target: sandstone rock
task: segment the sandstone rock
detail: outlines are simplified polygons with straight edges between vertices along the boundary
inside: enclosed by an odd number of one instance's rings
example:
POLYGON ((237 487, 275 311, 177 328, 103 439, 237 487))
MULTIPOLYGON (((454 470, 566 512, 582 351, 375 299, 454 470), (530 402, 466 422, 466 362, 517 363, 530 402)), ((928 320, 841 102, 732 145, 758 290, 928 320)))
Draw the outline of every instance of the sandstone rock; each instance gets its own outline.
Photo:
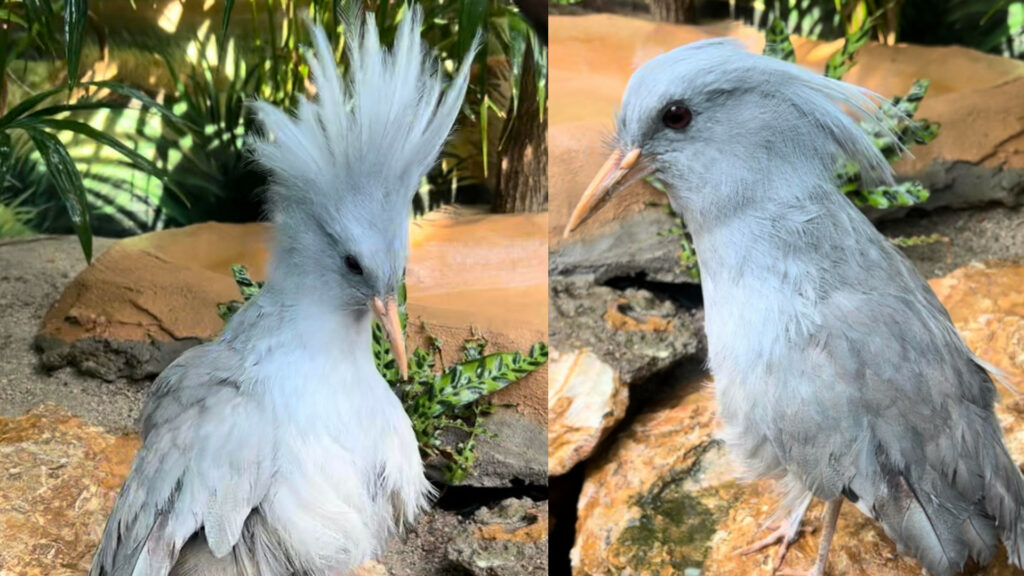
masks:
MULTIPOLYGON (((116 242, 70 284, 46 315, 35 341, 47 369, 71 365, 86 373, 108 379, 123 376, 142 378, 156 375, 187 348, 216 337, 222 326, 215 304, 239 298, 229 267, 235 263, 245 264, 255 279, 265 279, 271 228, 264 224, 238 225, 207 223, 134 237, 116 242)), ((524 350, 547 337, 547 269, 546 214, 492 215, 454 208, 413 222, 410 229, 410 259, 407 272, 410 347, 439 339, 444 359, 456 359, 466 338, 487 338, 489 351, 524 350)), ((503 464, 482 459, 479 469, 491 471, 466 480, 484 485, 506 484, 516 478, 538 483, 546 479, 544 440, 546 429, 546 366, 489 398, 503 408, 490 417, 499 436, 481 441, 491 454, 501 454, 506 463, 516 455, 528 454, 528 459, 511 463, 513 468, 502 470, 503 464)))
POLYGON ((560 475, 569 471, 573 466, 586 459, 615 424, 624 416, 628 402, 628 389, 618 378, 614 369, 586 349, 563 354, 553 351, 550 359, 548 401, 549 426, 548 431, 548 466, 550 475, 560 475))
POLYGON ((0 420, 0 574, 7 576, 80 576, 86 573, 112 505, 139 443, 136 437, 110 435, 51 405, 43 405, 18 418, 0 420))
POLYGON ((1010 262, 991 262, 976 264, 959 269, 944 277, 928 282, 948 310, 957 329, 969 347, 984 360, 1002 370, 1005 382, 1020 392, 1024 392, 1024 289, 1024 265, 1010 262))
MULTIPOLYGON (((660 574, 699 570, 705 576, 770 575, 775 548, 747 557, 735 553, 765 534, 758 529, 770 518, 778 501, 772 480, 746 484, 735 480, 737 470, 713 436, 716 427, 714 397, 705 386, 688 386, 680 389, 639 416, 599 458, 589 463, 579 503, 575 546, 572 553, 574 574, 660 574)), ((1005 373, 1010 384, 1024 387, 1024 298, 1019 291, 1024 282, 1024 264, 990 263, 965 267, 931 283, 972 350, 1005 373)), ((879 527, 852 506, 844 506, 828 569, 832 576, 874 575, 891 576, 918 576, 922 570, 915 561, 897 556, 896 548, 879 527)), ((1006 391, 996 409, 1011 455, 1019 462, 1024 461, 1024 402, 1006 391)), ((801 538, 791 550, 784 566, 792 569, 809 568, 813 563, 820 533, 801 538)), ((994 575, 1019 574, 1017 569, 1008 567, 1003 554, 990 566, 973 574, 994 575)), ((818 527, 823 506, 816 502, 808 512, 808 527, 818 527)))
POLYGON ((49 370, 72 364, 87 374, 110 380, 120 375, 138 378, 156 375, 184 350, 216 336, 224 325, 217 314, 216 304, 238 298, 238 292, 231 276, 230 265, 237 263, 246 264, 255 278, 265 278, 269 228, 261 224, 245 225, 209 223, 132 237, 116 242, 70 284, 46 314, 35 342, 43 353, 42 364, 49 370))
POLYGON ((624 384, 632 384, 664 370, 686 358, 700 356, 704 348, 702 312, 689 311, 667 297, 659 297, 644 289, 630 288, 623 290, 595 285, 589 277, 551 277, 550 282, 551 298, 550 319, 551 347, 561 350, 588 349, 604 362, 613 367, 624 384))
MULTIPOLYGON (((912 149, 912 155, 895 166, 900 177, 920 179, 933 193, 925 207, 962 206, 994 201, 1015 205, 1024 189, 1024 109, 1019 96, 1024 87, 1024 63, 959 47, 885 46, 870 43, 858 53, 858 64, 843 78, 887 96, 905 93, 916 78, 928 77, 932 82, 928 97, 922 103, 919 114, 942 125, 939 137, 929 145, 912 149)), ((663 195, 642 182, 621 193, 566 241, 560 236, 573 206, 607 155, 602 140, 613 130, 613 118, 630 75, 638 66, 661 52, 705 38, 725 36, 737 38, 750 51, 761 52, 764 38, 757 30, 734 22, 702 26, 675 25, 604 14, 583 16, 551 16, 549 151, 550 220, 551 247, 555 250, 589 236, 605 234, 605 226, 644 209, 645 201, 664 202, 663 195)), ((829 56, 841 47, 842 41, 824 42, 792 37, 799 64, 821 72, 829 56)))
POLYGON ((618 436, 610 449, 588 464, 584 486, 579 499, 576 539, 572 554, 573 574, 643 574, 682 573, 685 569, 701 568, 704 562, 707 544, 736 498, 734 483, 722 470, 723 450, 712 437, 715 424, 714 404, 710 390, 701 389, 684 395, 679 402, 644 413, 618 436))

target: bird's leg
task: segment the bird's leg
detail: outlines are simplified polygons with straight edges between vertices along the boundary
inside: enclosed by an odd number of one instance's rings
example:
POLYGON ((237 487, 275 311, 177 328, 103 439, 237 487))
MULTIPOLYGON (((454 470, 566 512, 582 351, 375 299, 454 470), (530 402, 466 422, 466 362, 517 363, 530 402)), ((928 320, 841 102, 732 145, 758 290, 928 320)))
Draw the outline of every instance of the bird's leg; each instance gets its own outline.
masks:
POLYGON ((787 516, 764 538, 739 551, 743 555, 754 554, 774 545, 779 545, 779 549, 773 564, 773 572, 779 570, 791 546, 799 537, 801 533, 810 530, 802 526, 802 521, 811 500, 809 497, 788 516, 787 516))
POLYGON ((836 530, 839 514, 843 500, 841 496, 828 502, 823 519, 822 539, 819 545, 818 554, 815 564, 811 571, 807 572, 801 571, 790 571, 790 570, 779 572, 779 576, 825 576, 825 571, 829 552, 832 540, 836 530))

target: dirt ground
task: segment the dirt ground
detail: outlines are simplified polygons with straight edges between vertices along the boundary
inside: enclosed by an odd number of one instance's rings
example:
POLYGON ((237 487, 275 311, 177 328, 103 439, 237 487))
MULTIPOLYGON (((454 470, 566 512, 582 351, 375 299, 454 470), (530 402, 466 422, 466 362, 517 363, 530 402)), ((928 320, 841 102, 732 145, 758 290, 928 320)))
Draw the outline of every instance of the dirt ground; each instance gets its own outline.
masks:
MULTIPOLYGON (((29 238, 0 241, 0 416, 17 416, 44 402, 55 403, 90 422, 115 432, 136 429, 138 416, 147 382, 132 382, 121 380, 110 382, 83 376, 68 368, 49 374, 37 369, 38 358, 32 344, 43 315, 65 287, 86 265, 76 237, 66 236, 39 236, 29 238)), ((94 244, 94 256, 101 254, 114 241, 97 238, 94 244)))

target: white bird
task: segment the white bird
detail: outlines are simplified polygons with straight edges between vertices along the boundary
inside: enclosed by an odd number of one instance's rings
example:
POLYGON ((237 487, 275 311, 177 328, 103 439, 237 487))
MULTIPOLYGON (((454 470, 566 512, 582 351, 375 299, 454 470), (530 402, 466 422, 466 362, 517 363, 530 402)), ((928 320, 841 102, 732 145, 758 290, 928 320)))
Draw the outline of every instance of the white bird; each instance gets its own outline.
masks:
POLYGON ((436 160, 458 114, 467 85, 471 57, 467 56, 445 91, 442 71, 421 40, 422 11, 415 6, 399 24, 393 50, 382 49, 372 15, 347 27, 348 68, 345 80, 340 79, 329 42, 321 29, 313 29, 315 52, 307 59, 317 90, 316 101, 300 100, 295 118, 263 101, 253 105, 269 135, 252 143, 253 155, 271 173, 270 199, 277 232, 267 282, 260 294, 233 317, 217 340, 189 350, 157 377, 143 411, 143 443, 112 512, 90 572, 91 576, 240 575, 268 576, 342 574, 379 553, 391 534, 416 518, 431 497, 411 423, 397 397, 376 370, 371 352, 371 311, 376 313, 386 330, 404 378, 405 350, 395 297, 404 273, 412 195, 436 160))
POLYGON ((782 528, 753 548, 779 542, 778 568, 813 496, 828 502, 819 552, 812 574, 822 576, 843 499, 880 523, 901 552, 917 558, 932 575, 949 576, 961 570, 969 557, 987 565, 1002 539, 1012 564, 1024 566, 1024 479, 1004 445, 993 405, 996 391, 983 363, 961 341, 945 309, 908 261, 838 189, 835 172, 840 160, 856 160, 868 185, 893 182, 891 168, 869 138, 842 107, 878 124, 878 110, 869 92, 774 59, 747 53, 731 42, 708 39, 657 56, 635 72, 626 89, 618 117, 615 151, 582 197, 566 228, 566 235, 611 194, 639 178, 653 174, 664 183, 673 209, 683 215, 698 251, 710 358, 726 445, 754 477, 777 477, 785 491, 782 528))

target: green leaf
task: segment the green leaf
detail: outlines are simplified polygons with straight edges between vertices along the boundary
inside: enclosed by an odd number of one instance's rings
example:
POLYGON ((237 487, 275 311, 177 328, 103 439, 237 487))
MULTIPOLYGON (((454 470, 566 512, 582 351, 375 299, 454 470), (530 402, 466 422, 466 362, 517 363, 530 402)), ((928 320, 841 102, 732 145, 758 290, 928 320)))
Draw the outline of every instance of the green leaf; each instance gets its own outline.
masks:
POLYGON ((855 31, 847 33, 842 48, 837 52, 831 56, 826 64, 825 75, 830 78, 840 80, 855 64, 854 59, 857 52, 866 44, 869 39, 872 28, 870 25, 866 25, 855 31))
POLYGON ((222 18, 221 29, 221 41, 219 42, 220 52, 222 56, 228 43, 228 31, 235 1, 236 0, 225 0, 222 18))
POLYGON ((23 115, 49 98, 61 92, 64 88, 56 88, 37 93, 22 100, 19 104, 12 108, 4 115, 0 119, 0 130, 7 128, 11 123, 23 115))
POLYGON ((479 120, 481 136, 482 160, 483 172, 484 178, 488 177, 488 108, 489 96, 485 93, 480 104, 480 116, 479 120))
POLYGON ((487 0, 459 0, 458 29, 458 40, 457 49, 460 56, 466 55, 471 48, 478 31, 488 12, 488 4, 487 0))
POLYGON ((9 133, 5 132, 0 132, 0 192, 2 192, 6 184, 6 178, 13 164, 14 153, 12 141, 9 133))
POLYGON ((890 186, 881 186, 864 190, 855 186, 843 189, 843 193, 857 206, 869 206, 879 209, 886 209, 896 207, 907 207, 919 204, 925 201, 930 197, 930 192, 918 181, 909 181, 890 186))
POLYGON ((765 31, 765 46, 763 52, 764 55, 768 56, 792 63, 796 61, 795 53, 786 25, 777 15, 773 15, 771 23, 765 31))
POLYGON ((88 0, 65 0, 64 30, 65 40, 65 52, 68 69, 68 91, 73 90, 78 80, 82 41, 87 20, 88 0))
POLYGON ((176 114, 165 106, 138 89, 119 82, 109 81, 95 81, 81 84, 84 86, 90 86, 108 89, 116 93, 128 96, 139 101, 160 114, 165 119, 179 127, 185 129, 189 129, 193 131, 201 131, 202 128, 176 114))
MULTIPOLYGON (((147 173, 163 180, 167 177, 166 172, 151 161, 120 141, 116 137, 95 128, 86 123, 73 120, 30 116, 29 117, 34 125, 51 129, 68 131, 82 135, 113 149, 124 156, 136 166, 147 173)), ((13 123, 11 127, 16 129, 28 119, 13 123)))
POLYGON ((225 323, 239 310, 248 302, 258 294, 263 287, 265 283, 252 280, 248 273, 247 268, 243 265, 231 265, 233 277, 243 299, 242 301, 233 300, 226 303, 218 303, 217 308, 218 314, 225 323))
POLYGON ((31 126, 20 127, 28 134, 45 162, 49 174, 65 206, 71 220, 75 227, 87 262, 91 262, 92 252, 92 233, 86 193, 81 176, 67 150, 57 137, 37 127, 31 126))
POLYGON ((878 119, 885 129, 874 122, 862 122, 860 126, 874 138, 876 147, 878 147, 890 162, 899 158, 904 148, 917 144, 926 144, 938 135, 940 125, 924 119, 914 119, 920 103, 926 95, 930 82, 927 78, 915 81, 907 95, 894 97, 890 102, 885 102, 880 106, 881 115, 878 119))
POLYGON ((438 406, 435 411, 438 416, 447 406, 460 407, 475 401, 483 396, 491 394, 522 378, 540 367, 548 358, 548 347, 542 342, 534 345, 526 356, 519 353, 497 353, 454 365, 440 375, 438 383, 438 406))

